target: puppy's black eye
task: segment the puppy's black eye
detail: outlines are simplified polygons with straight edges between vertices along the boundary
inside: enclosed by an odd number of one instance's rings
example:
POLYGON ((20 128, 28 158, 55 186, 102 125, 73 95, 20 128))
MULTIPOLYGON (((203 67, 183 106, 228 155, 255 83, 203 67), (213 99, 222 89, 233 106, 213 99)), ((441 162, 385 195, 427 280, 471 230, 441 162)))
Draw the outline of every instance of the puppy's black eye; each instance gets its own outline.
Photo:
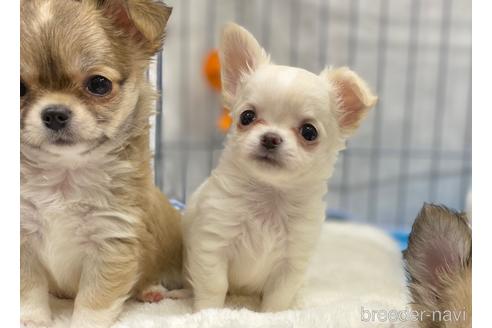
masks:
POLYGON ((246 126, 247 125, 251 124, 256 118, 256 114, 255 113, 253 110, 247 110, 243 112, 242 112, 240 116, 240 120, 241 124, 246 126))
POLYGON ((87 82, 87 90, 92 94, 96 96, 104 96, 108 94, 112 91, 112 82, 108 79, 103 76, 99 75, 94 75, 89 78, 87 82))
POLYGON ((312 124, 306 123, 305 125, 304 123, 300 129, 300 132, 303 138, 308 141, 314 141, 318 137, 318 133, 316 129, 312 124))
POLYGON ((27 92, 27 88, 24 82, 21 79, 20 84, 20 97, 26 96, 25 95, 27 92))

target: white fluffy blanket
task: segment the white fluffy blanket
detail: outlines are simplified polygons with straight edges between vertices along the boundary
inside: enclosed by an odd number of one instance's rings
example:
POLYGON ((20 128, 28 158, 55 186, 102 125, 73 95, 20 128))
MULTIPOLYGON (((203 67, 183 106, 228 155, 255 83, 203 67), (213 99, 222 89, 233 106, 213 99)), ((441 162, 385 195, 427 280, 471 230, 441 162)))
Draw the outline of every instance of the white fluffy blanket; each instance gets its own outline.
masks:
MULTIPOLYGON (((258 300, 244 297, 231 297, 227 300, 228 308, 207 310, 191 314, 191 300, 164 300, 157 304, 145 304, 129 301, 114 328, 127 328, 184 327, 188 328, 199 327, 304 327, 308 328, 319 327, 329 328, 376 327, 393 327, 389 322, 368 322, 361 319, 362 310, 403 310, 407 303, 404 273, 401 261, 401 253, 394 241, 383 232, 371 227, 346 223, 327 223, 324 227, 319 245, 308 274, 305 286, 297 298, 295 309, 277 313, 260 313, 252 311, 258 304, 258 300)), ((55 322, 55 327, 68 327, 73 302, 52 298, 52 305, 55 322)))

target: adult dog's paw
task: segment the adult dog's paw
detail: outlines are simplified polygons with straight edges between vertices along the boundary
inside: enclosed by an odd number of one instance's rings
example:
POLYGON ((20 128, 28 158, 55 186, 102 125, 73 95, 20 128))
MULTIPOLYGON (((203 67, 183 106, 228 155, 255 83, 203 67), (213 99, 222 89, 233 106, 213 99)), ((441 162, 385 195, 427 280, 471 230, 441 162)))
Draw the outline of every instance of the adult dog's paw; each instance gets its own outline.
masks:
POLYGON ((21 314, 20 319, 21 327, 51 327, 52 325, 51 312, 49 308, 46 304, 41 305, 41 304, 37 306, 33 304, 22 304, 21 307, 21 314))
POLYGON ((47 328, 52 326, 52 322, 51 318, 37 318, 22 316, 20 321, 21 325, 21 327, 26 328, 47 328))
POLYGON ((158 285, 152 285, 147 287, 137 294, 136 299, 142 302, 153 303, 154 303, 158 302, 167 297, 166 293, 169 291, 161 285, 160 284, 158 285))

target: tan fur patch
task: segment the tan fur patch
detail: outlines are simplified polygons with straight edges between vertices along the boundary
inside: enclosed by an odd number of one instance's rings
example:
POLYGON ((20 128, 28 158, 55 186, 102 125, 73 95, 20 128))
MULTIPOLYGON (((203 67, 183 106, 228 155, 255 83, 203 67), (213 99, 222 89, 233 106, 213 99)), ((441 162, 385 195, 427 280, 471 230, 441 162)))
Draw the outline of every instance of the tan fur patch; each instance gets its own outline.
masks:
POLYGON ((450 313, 451 319, 441 319, 437 316, 424 316, 423 320, 419 322, 419 327, 471 327, 472 314, 471 291, 472 282, 471 233, 466 217, 441 206, 427 204, 423 207, 414 224, 410 236, 408 248, 404 254, 410 279, 410 289, 413 301, 412 308, 422 313, 432 313, 441 314, 450 313))

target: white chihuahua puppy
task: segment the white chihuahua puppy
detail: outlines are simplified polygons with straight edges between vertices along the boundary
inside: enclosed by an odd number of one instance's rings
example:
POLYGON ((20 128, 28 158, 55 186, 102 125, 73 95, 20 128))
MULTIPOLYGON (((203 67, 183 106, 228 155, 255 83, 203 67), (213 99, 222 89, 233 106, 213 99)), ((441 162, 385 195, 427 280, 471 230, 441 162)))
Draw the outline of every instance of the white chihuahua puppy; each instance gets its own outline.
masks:
POLYGON ((223 31, 220 48, 224 105, 231 110, 233 121, 222 156, 217 167, 191 198, 183 220, 185 249, 185 273, 194 293, 194 310, 224 307, 226 292, 262 295, 261 311, 270 312, 288 309, 301 285, 313 249, 318 239, 325 216, 325 203, 323 199, 327 192, 327 180, 332 174, 338 152, 344 148, 346 138, 356 129, 360 121, 377 99, 362 80, 348 68, 326 69, 319 76, 299 68, 274 65, 253 36, 243 28, 234 24, 228 24, 223 31))

